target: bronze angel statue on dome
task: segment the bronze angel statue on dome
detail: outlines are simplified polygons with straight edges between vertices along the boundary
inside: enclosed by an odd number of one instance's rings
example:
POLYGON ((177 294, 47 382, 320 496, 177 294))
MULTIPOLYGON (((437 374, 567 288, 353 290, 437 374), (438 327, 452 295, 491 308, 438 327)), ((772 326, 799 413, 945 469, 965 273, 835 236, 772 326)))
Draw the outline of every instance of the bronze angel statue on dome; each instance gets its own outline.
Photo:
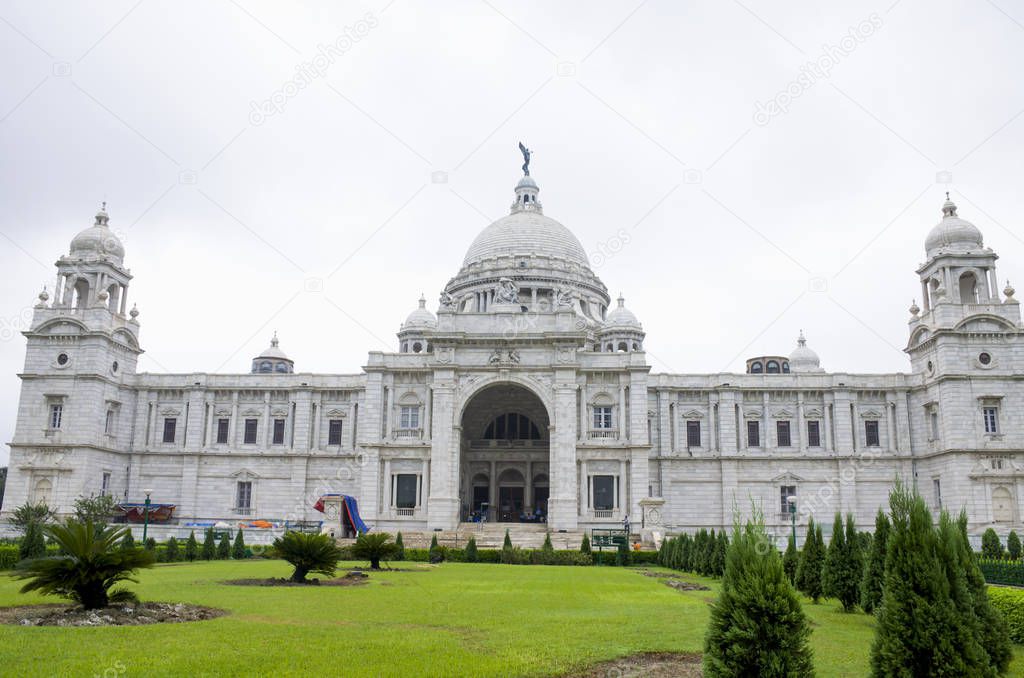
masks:
POLYGON ((519 142, 519 148, 523 155, 524 159, 524 163, 522 167, 525 176, 530 176, 529 168, 532 152, 521 142, 519 142))

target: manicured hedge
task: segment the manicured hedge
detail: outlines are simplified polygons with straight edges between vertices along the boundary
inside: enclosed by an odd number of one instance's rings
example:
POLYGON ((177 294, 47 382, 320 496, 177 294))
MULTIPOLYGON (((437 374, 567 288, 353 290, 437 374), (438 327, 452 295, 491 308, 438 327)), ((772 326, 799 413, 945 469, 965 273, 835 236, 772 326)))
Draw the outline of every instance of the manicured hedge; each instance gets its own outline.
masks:
POLYGON ((981 559, 979 565, 986 582, 994 584, 1002 584, 1016 586, 1024 586, 1024 561, 981 559))
MULTIPOLYGON (((0 570, 12 569, 19 560, 19 546, 15 545, 6 545, 0 545, 0 570)), ((57 546, 47 546, 47 555, 55 555, 59 552, 57 546)))
POLYGON ((1007 624, 1011 639, 1017 643, 1024 643, 1024 590, 1011 588, 990 586, 987 590, 989 598, 994 607, 998 609, 1007 624))
MULTIPOLYGON (((541 564, 571 566, 581 566, 594 564, 589 554, 584 554, 574 550, 559 550, 548 552, 539 549, 535 550, 529 550, 514 548, 511 555, 511 564, 541 564)), ((502 549, 478 549, 478 563, 502 563, 502 549)), ((429 549, 421 549, 405 548, 405 560, 416 562, 429 562, 429 549)), ((465 553, 464 549, 440 547, 445 560, 453 562, 465 562, 465 553)))

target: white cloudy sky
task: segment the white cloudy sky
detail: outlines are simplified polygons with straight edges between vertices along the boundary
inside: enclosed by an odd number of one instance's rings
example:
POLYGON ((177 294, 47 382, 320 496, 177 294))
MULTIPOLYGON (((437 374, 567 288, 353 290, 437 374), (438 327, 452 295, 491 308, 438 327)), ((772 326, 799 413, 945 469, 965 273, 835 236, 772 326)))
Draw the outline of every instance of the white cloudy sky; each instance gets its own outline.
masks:
POLYGON ((547 214, 570 226, 584 244, 613 295, 621 290, 647 329, 650 360, 658 371, 703 372, 741 370, 745 356, 790 351, 801 327, 829 370, 904 371, 907 308, 920 289, 914 272, 947 188, 1001 256, 1000 281, 1024 279, 1024 242, 1019 224, 1024 101, 1018 66, 1024 62, 1024 4, 1009 0, 762 3, 732 1, 518 2, 487 0, 276 3, 253 0, 138 1, 83 3, 3 0, 0 11, 0 325, 0 435, 12 438, 24 349, 25 316, 41 287, 55 279, 52 264, 105 199, 135 279, 128 295, 140 308, 145 371, 244 371, 275 329, 300 370, 358 372, 369 350, 394 348, 394 333, 423 291, 432 305, 478 231, 507 211, 521 161, 516 145, 521 138, 535 151, 532 168, 547 214), (339 43, 345 52, 271 114, 252 116, 253 105, 274 97, 325 44, 339 43), (795 95, 777 115, 754 114, 786 91, 795 95), (806 67, 827 61, 827 77, 806 67))

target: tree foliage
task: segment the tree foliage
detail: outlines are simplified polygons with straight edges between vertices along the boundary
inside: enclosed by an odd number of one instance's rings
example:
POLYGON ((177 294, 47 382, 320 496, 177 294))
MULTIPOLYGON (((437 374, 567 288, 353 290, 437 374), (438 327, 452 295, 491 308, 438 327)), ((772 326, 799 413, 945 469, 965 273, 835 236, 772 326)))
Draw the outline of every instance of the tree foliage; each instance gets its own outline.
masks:
POLYGON ((846 612, 854 611, 860 600, 860 588, 863 577, 863 556, 861 552, 861 541, 858 535, 852 514, 848 514, 844 528, 842 516, 837 511, 834 522, 832 539, 826 556, 824 574, 824 588, 826 595, 837 598, 846 612))
POLYGON ((180 551, 178 541, 175 537, 171 536, 166 543, 165 556, 167 562, 177 562, 180 557, 180 551))
POLYGON ((44 524, 50 522, 54 519, 54 512, 44 503, 38 503, 34 504, 27 502, 12 511, 9 521, 18 531, 25 533, 29 525, 33 523, 44 524))
POLYGON ((861 606, 866 613, 873 614, 881 603, 885 573, 885 566, 890 528, 890 522, 885 512, 880 507, 875 522, 875 530, 870 550, 866 556, 866 561, 861 588, 861 606))
POLYGON ((97 496, 86 497, 82 496, 75 500, 74 505, 75 519, 81 522, 91 521, 96 525, 107 525, 119 511, 117 503, 110 495, 102 494, 97 496))
POLYGON ((721 592, 711 611, 711 618, 705 640, 703 662, 704 676, 711 678, 743 676, 813 676, 812 652, 809 646, 810 626, 803 612, 798 596, 786 577, 781 558, 765 531, 761 515, 755 514, 754 520, 741 527, 736 524, 727 554, 721 592))
POLYGON ((186 542, 184 554, 187 561, 191 562, 196 560, 199 555, 199 546, 193 529, 190 533, 190 536, 186 542))
POLYGON ((237 532, 231 548, 231 558, 240 560, 246 558, 247 552, 243 534, 243 531, 240 527, 237 532))
POLYGON ((125 589, 110 589, 122 581, 136 581, 130 577, 136 569, 153 566, 154 555, 142 549, 122 547, 125 529, 113 529, 87 522, 71 520, 64 524, 47 525, 45 531, 60 546, 61 555, 31 559, 18 564, 14 577, 28 581, 20 592, 37 591, 45 595, 57 595, 78 602, 87 610, 102 608, 113 602, 137 602, 135 594, 125 589))
POLYGON ((1018 560, 1021 558, 1022 550, 1021 540, 1015 531, 1011 531, 1007 539, 1007 551, 1008 557, 1012 560, 1018 560))
POLYGON ((19 543, 19 558, 22 560, 41 557, 45 555, 46 549, 43 524, 40 522, 31 522, 27 524, 25 532, 19 543))
POLYGON ((444 553, 439 545, 436 532, 432 537, 428 555, 429 562, 436 564, 444 561, 444 553))
POLYGON ((391 534, 383 532, 361 533, 352 548, 354 558, 369 560, 372 570, 379 570, 381 560, 390 561, 397 551, 397 544, 391 540, 391 534))
POLYGON ((799 553, 796 546, 795 537, 791 534, 788 539, 787 547, 783 559, 783 565, 787 578, 790 582, 795 584, 796 578, 796 574, 799 562, 799 553))
POLYGON ((396 551, 392 559, 396 561, 401 561, 405 559, 405 553, 403 537, 401 532, 399 531, 396 535, 395 541, 396 551))
POLYGON ((273 551, 295 568, 290 580, 299 583, 304 583, 308 574, 315 573, 333 576, 342 553, 332 537, 328 535, 290 531, 273 541, 273 551))
POLYGON ((201 551, 201 558, 204 560, 213 560, 216 555, 216 547, 215 536, 213 530, 208 528, 205 532, 204 540, 201 551))
POLYGON ((231 541, 228 533, 224 532, 221 536, 221 538, 217 546, 216 555, 216 559, 221 560, 229 559, 231 554, 231 541))
MULTIPOLYGON (((592 554, 591 543, 588 535, 584 532, 582 539, 580 548, 580 552, 584 554, 592 554)), ((667 540, 662 542, 662 548, 664 548, 667 540)))
POLYGON ((983 534, 982 539, 982 556, 989 559, 1002 559, 1004 554, 1003 550, 1003 546, 998 535, 993 528, 987 528, 983 534))
POLYGON ((464 562, 473 563, 479 562, 478 550, 475 538, 471 536, 466 546, 464 553, 464 562))
POLYGON ((825 558, 825 548, 821 528, 810 519, 808 525, 807 534, 797 570, 797 588, 816 603, 824 594, 822 576, 825 558))

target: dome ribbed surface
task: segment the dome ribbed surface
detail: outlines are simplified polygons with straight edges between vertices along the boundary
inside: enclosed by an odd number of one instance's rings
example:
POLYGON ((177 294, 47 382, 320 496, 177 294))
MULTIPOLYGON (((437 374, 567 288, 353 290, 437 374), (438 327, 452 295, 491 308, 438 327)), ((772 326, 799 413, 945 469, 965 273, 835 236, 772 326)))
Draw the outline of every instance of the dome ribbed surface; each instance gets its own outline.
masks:
POLYGON ((463 262, 464 267, 484 260, 501 256, 527 256, 533 254, 564 259, 589 268, 589 261, 583 246, 567 227, 539 212, 525 210, 513 213, 498 220, 486 228, 478 235, 469 248, 463 262))

